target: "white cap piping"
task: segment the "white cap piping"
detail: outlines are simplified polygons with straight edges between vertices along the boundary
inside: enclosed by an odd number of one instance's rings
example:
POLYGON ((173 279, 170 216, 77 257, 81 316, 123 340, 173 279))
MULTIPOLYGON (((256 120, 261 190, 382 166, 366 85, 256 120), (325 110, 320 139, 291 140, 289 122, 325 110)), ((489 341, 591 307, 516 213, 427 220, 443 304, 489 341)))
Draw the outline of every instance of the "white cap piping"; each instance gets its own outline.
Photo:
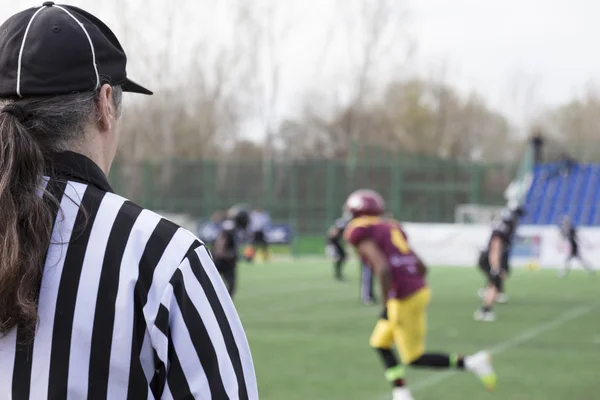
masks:
POLYGON ((96 56, 94 46, 90 36, 85 27, 76 17, 72 15, 69 11, 62 7, 57 5, 52 6, 60 9, 68 15, 75 21, 76 21, 83 31, 89 43, 92 55, 92 59, 94 71, 96 76, 96 85, 95 89, 97 90, 100 86, 100 79, 96 61, 96 56))
POLYGON ((17 79, 16 92, 19 97, 22 97, 20 88, 21 80, 22 61, 26 40, 31 26, 33 21, 38 14, 47 7, 43 6, 37 10, 33 15, 29 21, 24 34, 21 45, 19 53, 18 60, 17 79))

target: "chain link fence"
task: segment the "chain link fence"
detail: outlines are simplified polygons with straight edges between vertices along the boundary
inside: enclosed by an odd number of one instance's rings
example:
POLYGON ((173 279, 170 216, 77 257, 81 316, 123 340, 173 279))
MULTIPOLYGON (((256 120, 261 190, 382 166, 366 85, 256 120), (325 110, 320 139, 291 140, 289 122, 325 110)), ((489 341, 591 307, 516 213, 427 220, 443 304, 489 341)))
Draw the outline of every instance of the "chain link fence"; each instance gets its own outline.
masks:
POLYGON ((464 203, 497 205, 504 203, 503 193, 516 171, 516 166, 499 164, 494 165, 413 157, 409 159, 373 160, 367 163, 325 160, 281 161, 252 161, 172 160, 166 162, 116 163, 111 172, 110 181, 117 192, 147 208, 174 213, 184 213, 199 219, 208 219, 213 212, 226 209, 237 202, 265 208, 275 221, 292 224, 298 234, 321 234, 341 212, 341 208, 348 194, 357 188, 370 188, 379 191, 387 201, 387 208, 398 220, 414 222, 453 222, 457 206, 464 203))

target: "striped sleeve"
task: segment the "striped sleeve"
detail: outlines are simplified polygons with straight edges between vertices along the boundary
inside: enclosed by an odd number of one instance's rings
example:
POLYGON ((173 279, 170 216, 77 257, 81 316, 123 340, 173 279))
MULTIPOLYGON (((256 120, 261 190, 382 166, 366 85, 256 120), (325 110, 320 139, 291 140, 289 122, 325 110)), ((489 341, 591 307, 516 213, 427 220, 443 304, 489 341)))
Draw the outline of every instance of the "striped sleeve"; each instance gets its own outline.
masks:
POLYGON ((256 379, 250 350, 243 328, 232 302, 207 250, 203 245, 190 251, 173 274, 162 296, 152 333, 157 358, 163 367, 162 399, 175 399, 194 398, 199 400, 220 399, 258 400, 256 379))

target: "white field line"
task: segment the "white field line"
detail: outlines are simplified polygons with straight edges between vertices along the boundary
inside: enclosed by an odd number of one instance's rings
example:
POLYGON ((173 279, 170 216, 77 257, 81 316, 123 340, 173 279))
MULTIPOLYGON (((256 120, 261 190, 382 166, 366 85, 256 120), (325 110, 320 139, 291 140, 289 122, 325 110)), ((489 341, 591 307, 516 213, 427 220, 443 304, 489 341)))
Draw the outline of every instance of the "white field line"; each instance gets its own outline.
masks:
MULTIPOLYGON (((525 331, 518 335, 514 336, 508 340, 498 343, 487 350, 494 354, 500 354, 538 337, 590 312, 599 305, 596 304, 589 304, 580 306, 562 314, 556 318, 552 320, 525 331)), ((409 386, 412 392, 417 392, 434 386, 461 372, 453 370, 449 370, 427 378, 409 386)), ((380 397, 376 400, 385 400, 389 399, 389 394, 384 397, 380 397)))

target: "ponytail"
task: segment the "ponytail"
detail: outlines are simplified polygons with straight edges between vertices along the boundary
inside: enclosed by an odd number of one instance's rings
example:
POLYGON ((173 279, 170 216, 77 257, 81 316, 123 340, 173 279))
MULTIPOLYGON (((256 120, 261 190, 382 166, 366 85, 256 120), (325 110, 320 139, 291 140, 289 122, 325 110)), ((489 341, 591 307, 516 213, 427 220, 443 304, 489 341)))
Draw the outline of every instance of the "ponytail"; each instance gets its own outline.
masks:
MULTIPOLYGON (((59 208, 58 201, 52 194, 44 189, 43 179, 51 154, 55 152, 63 152, 76 147, 86 138, 88 127, 98 120, 95 91, 50 97, 34 97, 15 100, 0 100, 0 336, 7 334, 17 326, 26 330, 27 338, 32 338, 37 324, 37 305, 47 250, 50 245, 55 214, 59 208)), ((113 98, 116 108, 120 113, 122 92, 120 87, 113 87, 113 98)))
POLYGON ((42 148, 26 127, 27 122, 10 112, 2 111, 0 115, 0 334, 6 334, 17 325, 34 330, 37 318, 37 297, 41 280, 45 255, 51 236, 53 216, 48 197, 44 199, 39 196, 45 164, 42 148))

